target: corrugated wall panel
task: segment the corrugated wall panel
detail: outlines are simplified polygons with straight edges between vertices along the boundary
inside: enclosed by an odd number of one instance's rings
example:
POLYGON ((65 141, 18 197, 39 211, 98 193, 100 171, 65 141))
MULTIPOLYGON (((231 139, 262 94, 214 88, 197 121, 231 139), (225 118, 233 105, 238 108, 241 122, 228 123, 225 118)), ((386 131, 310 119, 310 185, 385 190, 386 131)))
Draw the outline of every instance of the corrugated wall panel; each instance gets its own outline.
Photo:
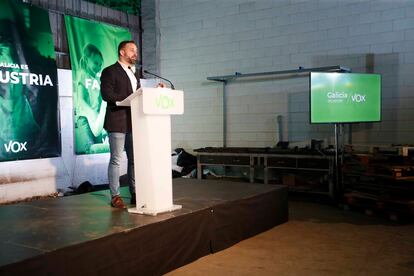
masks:
POLYGON ((52 31, 55 45, 56 57, 58 68, 66 69, 70 69, 70 63, 66 32, 64 21, 64 14, 71 15, 124 27, 129 29, 134 40, 138 42, 139 40, 139 20, 138 16, 132 15, 88 2, 80 0, 29 0, 28 3, 49 10, 52 31))

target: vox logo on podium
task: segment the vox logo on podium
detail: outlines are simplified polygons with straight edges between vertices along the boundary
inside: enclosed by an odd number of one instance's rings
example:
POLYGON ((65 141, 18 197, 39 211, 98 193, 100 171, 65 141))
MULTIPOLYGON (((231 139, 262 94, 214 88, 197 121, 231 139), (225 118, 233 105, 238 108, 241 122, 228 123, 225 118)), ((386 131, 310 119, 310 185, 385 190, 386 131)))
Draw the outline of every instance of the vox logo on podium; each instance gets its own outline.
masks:
POLYGON ((23 142, 23 143, 16 141, 10 140, 9 143, 5 143, 4 146, 5 149, 7 153, 11 152, 16 153, 24 151, 27 151, 27 142, 23 142))
POLYGON ((159 95, 155 100, 155 104, 157 108, 166 109, 174 108, 175 104, 174 98, 171 97, 166 95, 159 95))

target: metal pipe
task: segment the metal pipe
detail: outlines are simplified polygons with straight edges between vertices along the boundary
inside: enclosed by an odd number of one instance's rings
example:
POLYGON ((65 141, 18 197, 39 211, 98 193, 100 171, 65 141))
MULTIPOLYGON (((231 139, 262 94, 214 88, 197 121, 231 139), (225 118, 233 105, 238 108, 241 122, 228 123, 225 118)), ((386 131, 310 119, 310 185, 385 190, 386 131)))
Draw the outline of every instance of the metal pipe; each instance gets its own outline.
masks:
POLYGON ((349 72, 350 70, 349 68, 338 66, 319 67, 313 68, 304 68, 300 67, 299 69, 290 70, 274 71, 268 72, 250 73, 244 74, 237 72, 233 75, 215 76, 211 77, 207 77, 207 80, 218 81, 222 82, 223 81, 233 80, 241 78, 252 77, 268 76, 273 75, 296 74, 300 74, 312 72, 325 72, 329 71, 338 72, 349 72))
POLYGON ((227 82, 228 81, 223 81, 223 92, 222 96, 223 104, 223 147, 227 147, 227 99, 226 94, 227 86, 226 88, 227 82))
POLYGON ((335 166, 335 187, 334 192, 335 196, 338 196, 339 188, 340 188, 339 175, 339 138, 340 124, 336 123, 335 124, 335 166))
MULTIPOLYGON (((138 30, 139 34, 139 38, 138 36, 139 42, 138 41, 139 47, 139 61, 140 65, 141 65, 139 69, 140 71, 140 76, 143 76, 143 41, 142 34, 143 36, 142 19, 141 11, 139 15, 138 14, 139 28, 138 30)), ((128 23, 129 25, 129 22, 128 23)))
POLYGON ((283 138, 283 126, 282 115, 277 115, 277 121, 278 137, 278 142, 280 142, 284 141, 283 138))

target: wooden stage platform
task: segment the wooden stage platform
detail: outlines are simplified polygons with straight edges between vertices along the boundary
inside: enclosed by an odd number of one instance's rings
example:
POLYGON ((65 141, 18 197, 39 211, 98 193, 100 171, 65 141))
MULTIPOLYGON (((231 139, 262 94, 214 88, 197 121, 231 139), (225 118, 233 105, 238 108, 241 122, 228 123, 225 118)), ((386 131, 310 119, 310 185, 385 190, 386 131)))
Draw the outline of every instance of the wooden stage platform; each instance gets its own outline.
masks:
MULTIPOLYGON (((109 191, 105 190, 79 195, 0 206, 0 275, 160 275, 193 261, 201 257, 224 249, 242 240, 269 229, 288 220, 287 188, 282 186, 211 180, 175 179, 173 183, 174 203, 182 205, 183 209, 170 213, 161 214, 156 217, 130 214, 125 210, 112 209, 109 203, 109 191)), ((121 189, 123 198, 129 203, 129 195, 126 187, 121 189)))

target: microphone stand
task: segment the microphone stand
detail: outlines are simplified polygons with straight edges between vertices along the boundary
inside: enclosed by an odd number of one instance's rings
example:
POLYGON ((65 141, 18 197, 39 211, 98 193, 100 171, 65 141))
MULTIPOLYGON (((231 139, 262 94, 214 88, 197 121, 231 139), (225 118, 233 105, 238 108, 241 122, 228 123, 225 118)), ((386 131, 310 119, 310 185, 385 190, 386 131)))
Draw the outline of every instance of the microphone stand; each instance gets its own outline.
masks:
POLYGON ((146 70, 142 71, 147 74, 151 75, 166 81, 170 84, 172 90, 175 90, 175 88, 172 82, 171 81, 156 74, 150 72, 146 70))

